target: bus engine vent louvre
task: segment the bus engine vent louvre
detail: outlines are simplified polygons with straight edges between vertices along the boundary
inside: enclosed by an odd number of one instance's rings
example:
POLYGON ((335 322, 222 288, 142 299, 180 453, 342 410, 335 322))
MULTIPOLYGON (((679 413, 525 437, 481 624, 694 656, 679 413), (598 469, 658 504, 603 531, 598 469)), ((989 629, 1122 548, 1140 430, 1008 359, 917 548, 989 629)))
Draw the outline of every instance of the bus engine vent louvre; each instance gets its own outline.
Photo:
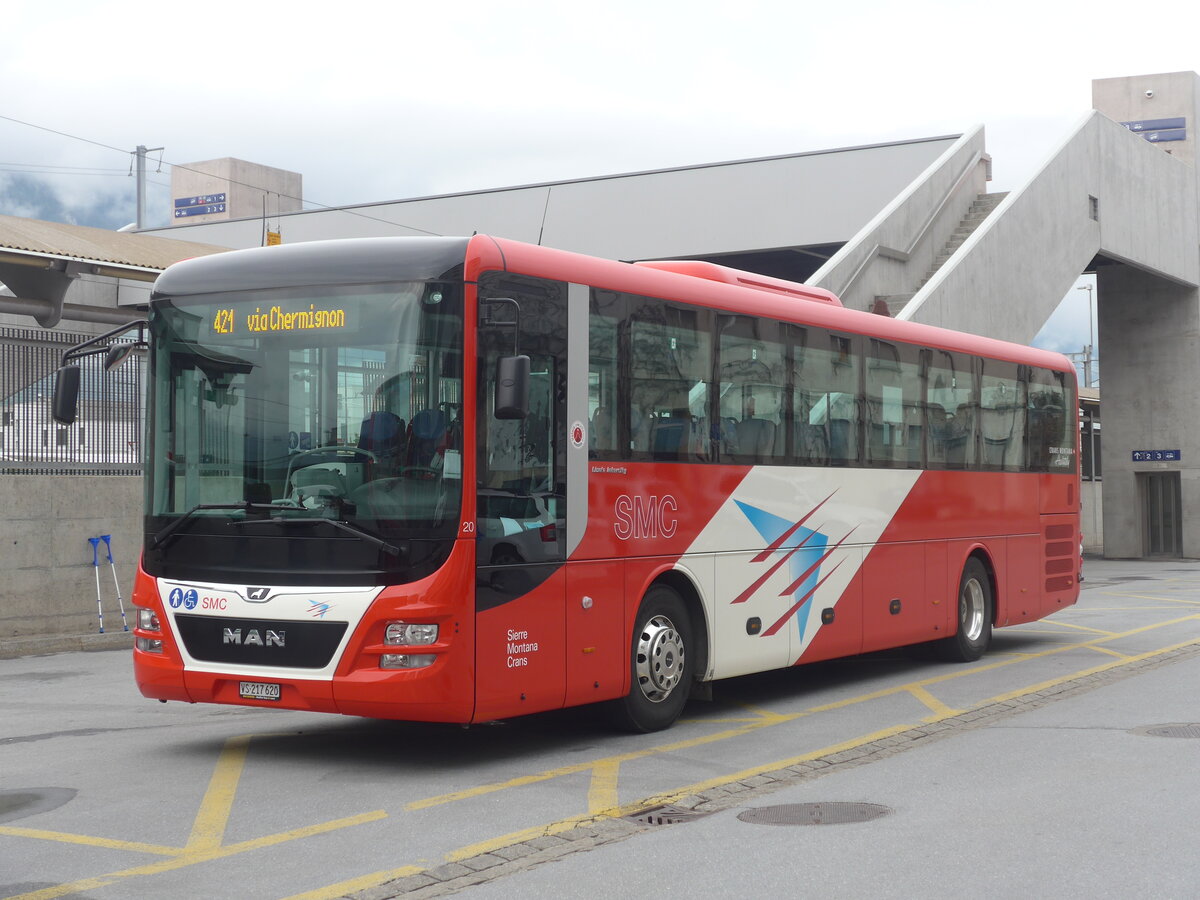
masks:
POLYGON ((739 820, 750 824, 769 825, 825 825, 858 823, 870 821, 889 814, 893 811, 890 807, 878 804, 861 802, 825 802, 790 804, 747 809, 737 815, 739 820))
POLYGON ((662 805, 643 810, 626 817, 628 821, 644 825, 654 826, 678 824, 695 820, 712 814, 712 811, 704 811, 680 807, 672 805, 662 805))

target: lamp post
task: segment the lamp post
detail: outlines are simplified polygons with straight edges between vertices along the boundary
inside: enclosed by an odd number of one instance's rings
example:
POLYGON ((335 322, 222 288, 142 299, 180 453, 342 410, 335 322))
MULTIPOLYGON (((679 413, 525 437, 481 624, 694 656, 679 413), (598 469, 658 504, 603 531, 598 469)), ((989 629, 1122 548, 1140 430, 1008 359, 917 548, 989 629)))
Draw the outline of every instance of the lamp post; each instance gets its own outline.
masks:
POLYGON ((1084 387, 1092 387, 1091 369, 1094 350, 1093 305, 1093 297, 1094 285, 1087 284, 1076 288, 1078 290, 1085 290, 1089 293, 1088 308, 1089 330, 1089 341, 1085 358, 1084 383, 1084 387))

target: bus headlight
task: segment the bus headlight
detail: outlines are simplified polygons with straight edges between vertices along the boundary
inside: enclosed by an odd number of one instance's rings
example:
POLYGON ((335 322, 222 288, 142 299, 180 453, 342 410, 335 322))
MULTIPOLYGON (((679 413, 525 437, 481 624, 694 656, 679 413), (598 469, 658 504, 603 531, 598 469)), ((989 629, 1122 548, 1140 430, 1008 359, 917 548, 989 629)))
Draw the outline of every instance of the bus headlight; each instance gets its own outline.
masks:
POLYGON ((158 639, 154 639, 137 637, 135 641, 136 647, 139 650, 150 653, 162 653, 162 641, 158 639))
POLYGON ((431 666, 436 659, 436 654, 383 654, 380 658, 380 669, 415 669, 431 666))
POLYGON ((143 630, 157 632, 161 630, 161 626, 158 618, 156 614, 153 610, 144 608, 139 608, 137 618, 137 627, 143 630))
POLYGON ((384 643, 389 644, 404 645, 408 646, 429 645, 437 642, 439 633, 439 625, 432 623, 418 623, 390 622, 386 627, 384 643))

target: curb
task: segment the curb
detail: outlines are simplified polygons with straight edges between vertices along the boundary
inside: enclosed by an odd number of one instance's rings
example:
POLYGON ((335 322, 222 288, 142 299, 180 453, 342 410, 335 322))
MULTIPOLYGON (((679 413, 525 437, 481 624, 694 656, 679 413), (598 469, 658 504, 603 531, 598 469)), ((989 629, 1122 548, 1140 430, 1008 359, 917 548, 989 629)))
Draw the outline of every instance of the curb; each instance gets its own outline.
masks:
POLYGON ((131 650, 133 645, 133 632, 118 631, 101 634, 45 635, 22 637, 0 638, 0 659, 10 659, 28 656, 36 656, 67 652, 118 650, 131 650))

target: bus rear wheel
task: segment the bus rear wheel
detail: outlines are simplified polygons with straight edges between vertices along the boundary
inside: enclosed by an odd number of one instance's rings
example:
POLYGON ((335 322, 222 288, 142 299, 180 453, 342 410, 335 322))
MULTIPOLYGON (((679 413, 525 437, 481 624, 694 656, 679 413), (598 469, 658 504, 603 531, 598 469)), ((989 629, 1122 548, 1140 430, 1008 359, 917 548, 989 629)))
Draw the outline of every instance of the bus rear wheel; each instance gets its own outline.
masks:
POLYGON ((993 614, 992 586, 986 568, 978 558, 973 556, 966 562, 959 584, 956 622, 957 629, 954 635, 941 641, 938 646, 940 656, 945 660, 959 662, 970 662, 980 659, 990 643, 993 614))
POLYGON ((691 623, 685 604, 675 589, 659 584, 649 590, 640 606, 631 642, 631 685, 628 695, 614 702, 612 709, 616 724, 626 730, 645 733, 666 729, 679 717, 687 701, 691 683, 690 659, 692 643, 691 623))

